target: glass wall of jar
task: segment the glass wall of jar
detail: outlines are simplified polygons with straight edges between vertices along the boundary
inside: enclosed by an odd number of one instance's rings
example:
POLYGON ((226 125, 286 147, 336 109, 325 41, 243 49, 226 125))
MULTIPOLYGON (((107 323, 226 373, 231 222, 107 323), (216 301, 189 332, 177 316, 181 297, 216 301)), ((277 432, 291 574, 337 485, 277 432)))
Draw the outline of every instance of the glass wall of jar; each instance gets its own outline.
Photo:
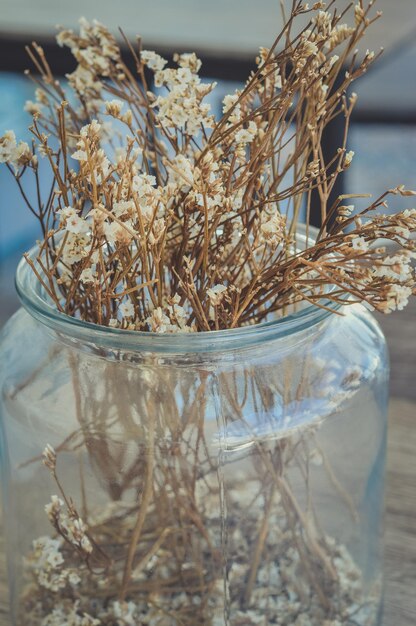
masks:
POLYGON ((270 323, 233 330, 191 334, 159 335, 99 327, 56 313, 48 303, 28 265, 18 267, 17 286, 24 305, 3 330, 1 345, 1 462, 13 625, 18 626, 103 626, 143 624, 162 626, 339 626, 377 626, 381 602, 381 543, 388 367, 384 338, 372 316, 356 304, 334 312, 312 307, 270 323))

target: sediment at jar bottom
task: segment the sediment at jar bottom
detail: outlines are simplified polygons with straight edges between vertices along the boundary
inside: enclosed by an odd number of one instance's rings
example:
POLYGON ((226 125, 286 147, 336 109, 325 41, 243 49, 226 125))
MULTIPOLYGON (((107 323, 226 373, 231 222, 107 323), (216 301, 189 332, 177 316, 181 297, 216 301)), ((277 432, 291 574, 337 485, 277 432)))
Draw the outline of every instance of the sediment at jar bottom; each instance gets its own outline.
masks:
MULTIPOLYGON (((45 450, 44 461, 51 473, 57 492, 44 507, 54 532, 34 540, 32 551, 25 558, 26 585, 20 598, 19 626, 29 623, 33 626, 132 626, 148 624, 152 626, 253 626, 257 625, 296 626, 376 626, 380 600, 380 580, 368 580, 344 544, 324 531, 311 489, 314 472, 331 473, 325 453, 317 442, 319 428, 308 428, 288 437, 271 442, 253 440, 253 448, 235 458, 225 453, 215 459, 204 451, 197 458, 189 450, 190 439, 183 439, 171 455, 165 446, 155 442, 151 451, 148 446, 137 459, 122 500, 110 500, 91 511, 83 504, 83 512, 62 485, 59 470, 59 456, 50 447, 45 450)), ((331 474, 332 487, 340 501, 339 506, 358 523, 359 515, 346 492, 331 474)))

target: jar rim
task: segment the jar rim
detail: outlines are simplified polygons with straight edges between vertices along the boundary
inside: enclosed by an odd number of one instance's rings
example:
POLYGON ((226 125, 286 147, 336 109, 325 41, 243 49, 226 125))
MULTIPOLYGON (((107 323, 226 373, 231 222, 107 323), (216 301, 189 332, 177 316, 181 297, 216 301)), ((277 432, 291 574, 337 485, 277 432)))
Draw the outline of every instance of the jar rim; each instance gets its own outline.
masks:
MULTIPOLYGON (((53 304, 26 259, 22 258, 17 267, 15 279, 16 290, 23 306, 33 318, 60 334, 87 344, 92 344, 110 349, 131 352, 137 352, 179 354, 198 352, 223 352, 233 349, 240 349, 298 333, 318 324, 341 308, 342 304, 323 298, 321 306, 309 304, 298 311, 276 319, 238 328, 196 332, 160 333, 144 331, 129 330, 103 326, 76 318, 59 311, 53 304)), ((34 245, 26 255, 35 263, 38 248, 34 245)))

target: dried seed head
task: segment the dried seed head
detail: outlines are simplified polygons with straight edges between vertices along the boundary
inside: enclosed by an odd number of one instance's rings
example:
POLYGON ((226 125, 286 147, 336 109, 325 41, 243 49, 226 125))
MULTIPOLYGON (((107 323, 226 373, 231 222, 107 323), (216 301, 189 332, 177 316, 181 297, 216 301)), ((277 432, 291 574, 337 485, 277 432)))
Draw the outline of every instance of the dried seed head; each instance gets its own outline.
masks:
POLYGON ((56 467, 57 456, 55 451, 53 447, 49 444, 47 444, 42 454, 43 460, 43 464, 49 469, 53 472, 55 471, 56 467))

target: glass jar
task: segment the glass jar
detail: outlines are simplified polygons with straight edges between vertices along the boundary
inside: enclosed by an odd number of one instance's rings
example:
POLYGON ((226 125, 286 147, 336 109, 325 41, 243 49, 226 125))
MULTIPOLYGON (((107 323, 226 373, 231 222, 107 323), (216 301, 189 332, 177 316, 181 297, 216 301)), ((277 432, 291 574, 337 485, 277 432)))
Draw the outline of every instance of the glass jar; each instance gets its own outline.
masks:
POLYGON ((381 541, 385 453, 388 362, 384 338, 374 318, 358 304, 333 311, 310 306, 297 313, 269 323, 232 330, 190 334, 159 335, 99 327, 57 313, 48 302, 30 268, 23 262, 17 272, 17 287, 24 306, 4 327, 1 345, 1 457, 12 614, 14 626, 133 626, 252 626, 374 626, 380 623, 381 591, 381 541))

